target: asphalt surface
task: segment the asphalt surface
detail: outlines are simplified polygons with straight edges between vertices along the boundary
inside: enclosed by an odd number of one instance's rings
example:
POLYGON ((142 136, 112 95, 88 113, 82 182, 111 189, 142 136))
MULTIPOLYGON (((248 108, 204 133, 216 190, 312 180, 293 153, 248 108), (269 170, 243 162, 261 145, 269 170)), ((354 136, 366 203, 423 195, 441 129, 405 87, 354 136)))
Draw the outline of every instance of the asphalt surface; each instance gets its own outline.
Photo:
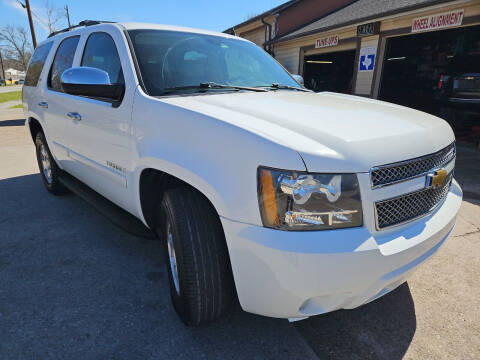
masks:
POLYGON ((122 232, 73 194, 55 198, 44 190, 34 157, 34 147, 24 129, 21 112, 11 110, 0 115, 0 359, 311 359, 480 359, 480 353, 480 224, 480 207, 477 200, 464 201, 455 233, 431 260, 422 266, 407 283, 379 300, 354 310, 339 311, 292 324, 284 320, 268 318, 245 313, 237 305, 227 317, 209 326, 189 329, 179 321, 170 303, 166 269, 159 242, 140 239, 122 232))
POLYGON ((0 86, 0 93, 16 91, 21 91, 23 86, 24 85, 13 85, 11 86, 0 86))

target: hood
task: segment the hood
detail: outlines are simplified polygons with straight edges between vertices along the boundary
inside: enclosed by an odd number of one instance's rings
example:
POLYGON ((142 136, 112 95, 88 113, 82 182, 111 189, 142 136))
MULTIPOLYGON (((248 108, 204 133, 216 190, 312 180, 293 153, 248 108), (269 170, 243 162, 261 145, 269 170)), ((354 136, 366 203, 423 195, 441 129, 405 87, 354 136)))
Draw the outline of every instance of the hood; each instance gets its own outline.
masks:
POLYGON ((285 90, 278 90, 264 93, 244 92, 237 93, 163 98, 162 101, 208 115, 255 133, 298 152, 305 161, 308 171, 323 172, 367 172, 371 167, 404 160, 432 153, 441 149, 455 140, 450 126, 444 121, 428 114, 401 106, 361 97, 330 93, 311 93, 285 90))

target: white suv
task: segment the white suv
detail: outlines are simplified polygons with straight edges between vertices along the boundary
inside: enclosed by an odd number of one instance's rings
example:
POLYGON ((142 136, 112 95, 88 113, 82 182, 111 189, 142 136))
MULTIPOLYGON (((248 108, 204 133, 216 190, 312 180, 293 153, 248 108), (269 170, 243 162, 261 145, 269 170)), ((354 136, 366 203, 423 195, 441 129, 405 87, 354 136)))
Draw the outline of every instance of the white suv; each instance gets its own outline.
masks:
POLYGON ((243 39, 220 33, 168 26, 136 23, 104 23, 87 21, 52 36, 38 46, 32 58, 23 89, 26 122, 37 149, 39 167, 47 190, 58 195, 68 188, 90 200, 98 196, 97 207, 109 214, 123 214, 123 226, 132 218, 164 242, 173 306, 186 324, 198 324, 215 319, 225 312, 236 295, 244 311, 295 320, 339 309, 357 307, 386 294, 404 282, 414 269, 439 248, 453 230, 463 195, 453 176, 455 149, 453 130, 443 120, 408 108, 364 98, 331 93, 313 93, 299 85, 287 71, 259 47, 243 39))

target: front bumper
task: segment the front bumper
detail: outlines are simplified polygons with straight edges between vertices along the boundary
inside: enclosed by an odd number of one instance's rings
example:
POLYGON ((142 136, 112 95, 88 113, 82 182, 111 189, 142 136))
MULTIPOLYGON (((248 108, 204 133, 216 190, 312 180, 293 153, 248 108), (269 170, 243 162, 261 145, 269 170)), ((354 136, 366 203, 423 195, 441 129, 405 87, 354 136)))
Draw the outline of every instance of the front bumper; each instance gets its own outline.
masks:
POLYGON ((417 266, 435 253, 453 230, 462 199, 462 192, 457 182, 453 180, 451 188, 443 204, 432 213, 420 219, 391 230, 377 232, 368 230, 366 226, 357 228, 309 232, 296 232, 280 231, 237 222, 222 218, 222 222, 226 236, 235 282, 240 303, 245 311, 267 316, 283 318, 302 318, 344 308, 354 308, 371 301, 391 291, 404 282, 417 266))

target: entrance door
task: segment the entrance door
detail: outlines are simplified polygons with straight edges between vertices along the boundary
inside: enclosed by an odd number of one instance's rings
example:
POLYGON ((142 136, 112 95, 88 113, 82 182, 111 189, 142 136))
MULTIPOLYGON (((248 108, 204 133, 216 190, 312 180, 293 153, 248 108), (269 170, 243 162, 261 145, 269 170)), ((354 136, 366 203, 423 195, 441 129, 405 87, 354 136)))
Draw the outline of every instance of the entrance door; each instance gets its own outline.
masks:
POLYGON ((354 66, 356 50, 346 50, 348 51, 335 52, 316 55, 305 56, 304 63, 304 76, 305 86, 310 89, 317 92, 322 91, 329 91, 348 94, 352 94, 354 66))

